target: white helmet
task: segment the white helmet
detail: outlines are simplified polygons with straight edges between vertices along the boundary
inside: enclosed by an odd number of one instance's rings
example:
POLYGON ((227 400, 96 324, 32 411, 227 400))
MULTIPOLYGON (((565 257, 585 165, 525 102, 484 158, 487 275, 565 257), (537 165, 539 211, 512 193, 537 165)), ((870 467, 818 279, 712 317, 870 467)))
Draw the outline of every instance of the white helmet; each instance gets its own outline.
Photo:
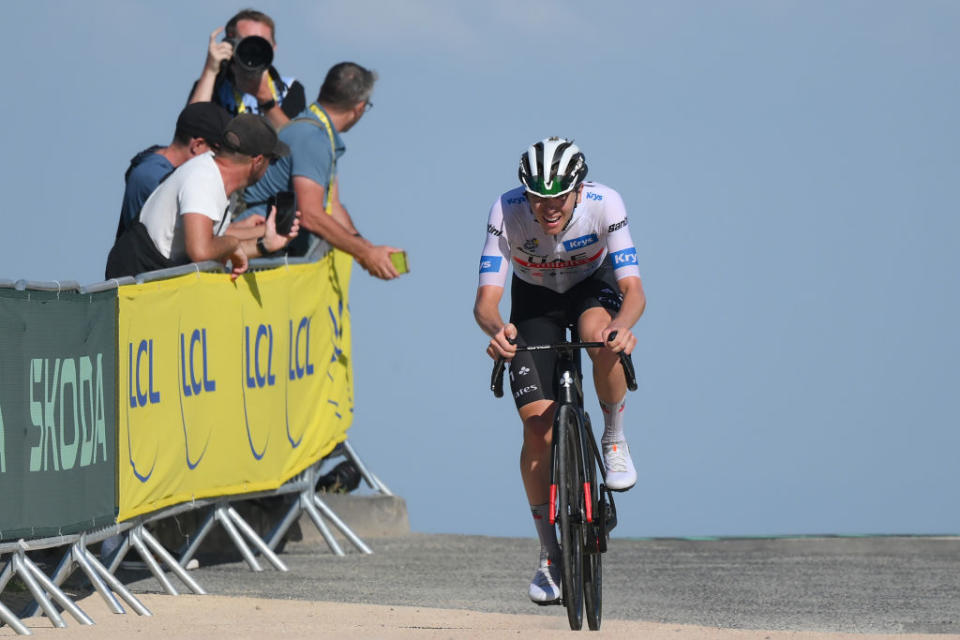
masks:
POLYGON ((518 175, 527 192, 546 197, 553 197, 565 194, 579 186, 586 177, 588 168, 586 164, 584 155, 572 140, 556 137, 551 137, 532 144, 521 157, 518 175))

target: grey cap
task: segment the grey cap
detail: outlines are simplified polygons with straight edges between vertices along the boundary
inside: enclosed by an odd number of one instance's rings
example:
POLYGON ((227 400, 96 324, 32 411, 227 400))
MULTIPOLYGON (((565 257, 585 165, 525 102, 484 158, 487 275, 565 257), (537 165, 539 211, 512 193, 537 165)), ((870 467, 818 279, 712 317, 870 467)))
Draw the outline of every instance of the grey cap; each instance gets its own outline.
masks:
POLYGON ((249 156, 262 155, 277 157, 287 156, 289 152, 289 147, 279 139, 276 131, 270 123, 263 117, 255 114, 244 113, 234 117, 227 125, 223 137, 223 147, 229 150, 249 156))

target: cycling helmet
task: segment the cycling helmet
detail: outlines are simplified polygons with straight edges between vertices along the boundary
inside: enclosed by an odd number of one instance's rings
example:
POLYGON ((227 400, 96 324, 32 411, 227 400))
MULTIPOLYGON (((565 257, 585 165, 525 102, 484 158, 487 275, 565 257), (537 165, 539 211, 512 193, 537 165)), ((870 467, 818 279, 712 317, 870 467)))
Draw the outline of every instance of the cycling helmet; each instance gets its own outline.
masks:
POLYGON ((532 144, 521 157, 518 175, 527 192, 546 197, 553 197, 565 194, 579 186, 586 177, 588 168, 586 164, 584 155, 572 140, 556 137, 551 137, 532 144))

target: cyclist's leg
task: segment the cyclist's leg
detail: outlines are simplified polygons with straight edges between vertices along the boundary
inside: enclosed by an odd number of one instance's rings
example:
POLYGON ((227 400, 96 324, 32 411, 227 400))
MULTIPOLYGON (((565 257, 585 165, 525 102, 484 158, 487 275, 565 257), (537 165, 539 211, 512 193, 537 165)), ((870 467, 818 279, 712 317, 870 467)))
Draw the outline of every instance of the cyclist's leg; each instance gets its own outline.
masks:
POLYGON ((560 596, 560 550, 554 525, 550 520, 550 513, 554 506, 549 501, 549 483, 551 458, 552 420, 556 403, 550 400, 538 400, 521 407, 519 411, 524 424, 524 437, 521 452, 521 472, 540 546, 538 565, 528 590, 529 598, 540 605, 557 602, 560 596))
MULTIPOLYGON (((521 474, 541 546, 538 567, 530 586, 529 595, 536 603, 556 602, 560 596, 559 547, 554 526, 550 523, 549 484, 551 457, 552 425, 555 403, 553 399, 553 380, 555 376, 555 355, 551 352, 524 352, 517 355, 510 365, 511 388, 524 427, 521 454, 521 474)), ((522 344, 553 343, 563 336, 562 313, 549 311, 557 308, 559 301, 555 293, 540 287, 533 286, 514 278, 512 286, 512 304, 510 321, 518 327, 518 341, 522 344)))
MULTIPOLYGON (((592 349, 587 351, 592 360, 594 384, 603 413, 604 431, 601 441, 607 475, 606 480, 608 488, 622 491, 630 488, 636 483, 636 473, 623 430, 626 384, 624 372, 619 363, 619 356, 608 349, 592 349)), ((577 295, 575 300, 578 330, 583 341, 600 341, 601 333, 609 324, 618 310, 622 299, 610 268, 601 268, 593 276, 576 287, 577 295)))
POLYGON ((556 403, 551 400, 536 400, 519 408, 519 412, 523 425, 523 439, 520 462, 521 466, 521 474, 529 503, 533 506, 547 503, 549 496, 549 477, 552 434, 552 423, 556 403))

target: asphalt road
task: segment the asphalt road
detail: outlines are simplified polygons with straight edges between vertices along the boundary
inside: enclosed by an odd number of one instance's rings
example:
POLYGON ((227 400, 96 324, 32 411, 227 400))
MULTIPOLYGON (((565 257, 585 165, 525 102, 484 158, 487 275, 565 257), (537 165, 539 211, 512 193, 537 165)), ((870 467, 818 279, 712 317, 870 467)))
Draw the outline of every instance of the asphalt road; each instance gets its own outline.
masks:
MULTIPOLYGON (((960 538, 877 538, 752 539, 705 541, 681 540, 613 540, 604 560, 604 619, 626 619, 748 629, 905 633, 960 633, 960 538)), ((291 570, 284 574, 269 567, 257 575, 239 561, 204 565, 191 573, 207 591, 213 594, 477 610, 491 612, 565 616, 561 606, 538 607, 527 600, 526 587, 536 562, 538 547, 533 539, 413 534, 401 537, 368 540, 376 553, 367 556, 348 548, 346 557, 335 557, 322 545, 303 543, 290 544, 282 557, 291 570)), ((136 592, 159 592, 159 583, 149 576, 130 585, 136 592)))

